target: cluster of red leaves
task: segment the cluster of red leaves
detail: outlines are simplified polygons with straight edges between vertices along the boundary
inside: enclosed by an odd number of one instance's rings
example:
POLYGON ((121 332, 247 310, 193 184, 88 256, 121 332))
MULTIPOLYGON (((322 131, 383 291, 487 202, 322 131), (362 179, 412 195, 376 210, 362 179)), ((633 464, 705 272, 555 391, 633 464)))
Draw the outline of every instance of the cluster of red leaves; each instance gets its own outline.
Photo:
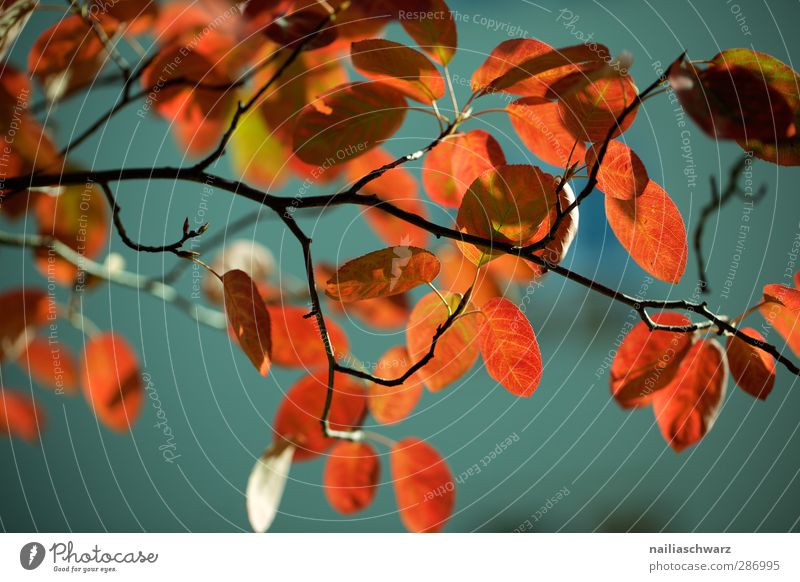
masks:
MULTIPOLYGON (((618 350, 610 370, 610 382, 612 395, 623 408, 635 408, 652 404, 658 425, 664 438, 677 452, 699 442, 711 428, 719 413, 725 395, 728 370, 737 385, 746 393, 764 401, 773 389, 776 376, 776 363, 773 356, 732 334, 728 335, 725 349, 714 339, 704 338, 700 332, 691 333, 663 330, 650 331, 644 322, 640 322, 627 335, 618 350)), ((800 273, 794 277, 795 287, 773 284, 765 286, 760 310, 768 327, 775 328, 796 355, 800 355, 800 273)), ((663 312, 651 318, 659 326, 685 326, 691 323, 687 317, 673 312, 663 312)), ((740 332, 753 340, 765 342, 764 336, 753 327, 740 327, 740 332)))

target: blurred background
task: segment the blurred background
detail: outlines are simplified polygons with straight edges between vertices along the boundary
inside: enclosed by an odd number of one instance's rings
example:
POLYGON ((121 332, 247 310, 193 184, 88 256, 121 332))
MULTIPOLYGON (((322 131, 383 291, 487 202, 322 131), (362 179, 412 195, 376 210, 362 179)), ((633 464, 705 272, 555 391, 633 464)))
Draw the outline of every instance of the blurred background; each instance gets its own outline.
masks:
MULTIPOLYGON (((426 392, 412 417, 398 425, 376 429, 394 439, 411 435, 427 439, 444 455, 455 477, 477 464, 481 470, 457 484, 456 511, 445 532, 561 531, 797 531, 800 517, 800 385, 780 366, 775 390, 765 402, 757 401, 731 384, 716 425, 700 444, 677 455, 662 439, 650 408, 624 412, 609 396, 607 358, 630 314, 624 307, 553 275, 534 288, 528 312, 546 361, 543 381, 531 399, 515 399, 477 365, 460 382, 437 394, 426 392), (514 442, 488 463, 480 462, 508 437, 514 442)), ((155 407, 146 399, 138 424, 130 434, 114 434, 98 424, 82 397, 61 396, 37 387, 15 366, 3 365, 3 385, 34 393, 45 407, 49 424, 39 447, 9 438, 0 438, 0 528, 7 531, 249 531, 243 492, 251 466, 271 439, 270 423, 284 392, 303 374, 276 368, 263 380, 225 333, 203 328, 169 305, 127 289, 103 286, 83 297, 83 311, 102 328, 121 332, 136 349, 174 435, 176 461, 166 463, 159 448, 164 442, 155 407)), ((632 75, 641 89, 684 50, 694 59, 708 59, 724 48, 746 47, 769 53, 798 69, 800 42, 794 30, 800 9, 796 0, 687 2, 547 1, 508 0, 501 2, 447 0, 459 21, 459 51, 449 68, 453 74, 467 79, 494 46, 511 37, 531 36, 558 47, 579 43, 578 32, 633 55, 632 75)), ((744 203, 736 199, 709 223, 704 242, 709 259, 710 307, 734 317, 759 300, 763 284, 783 280, 799 225, 798 170, 754 161, 753 180, 769 190, 754 212, 747 237, 739 242, 744 203)), ((741 151, 736 145, 715 143, 693 125, 682 135, 673 106, 664 96, 648 101, 625 138, 679 206, 691 235, 710 195, 709 176, 723 181, 741 151)), ((130 230, 140 239, 156 242, 172 239, 184 218, 205 210, 213 233, 254 209, 254 204, 217 189, 203 197, 201 184, 138 181, 120 185, 117 191, 130 230)), ((320 486, 324 460, 294 464, 273 531, 299 532, 402 531, 391 486, 386 448, 382 448, 382 484, 374 504, 363 513, 343 518, 330 508, 320 486)), ((649 297, 696 298, 697 264, 692 250, 682 283, 674 288, 650 279, 623 251, 605 222, 601 194, 582 205, 579 234, 564 264, 609 285, 649 297)), ((148 115, 141 120, 133 106, 75 152, 84 167, 104 168, 186 164, 164 121, 148 115)), ((313 237, 317 259, 336 263, 384 246, 352 208, 342 208, 300 221, 313 237)), ((116 90, 98 88, 47 113, 60 143, 95 120, 116 90)), ((268 217, 234 237, 255 239, 271 248, 287 277, 302 276, 299 248, 277 220, 268 217)), ((390 346, 404 343, 404 332, 378 333, 340 317, 357 358, 372 363, 390 346)), ((520 143, 504 114, 482 116, 470 125, 490 130, 500 141, 510 163, 540 163, 520 143)), ((5 287, 45 284, 26 251, 0 247, 5 287)), ((412 113, 387 149, 400 156, 429 141, 438 132, 432 117, 412 113)), ((158 276, 172 269, 176 257, 132 253, 112 234, 109 250, 123 254, 131 271, 158 276)), ((21 69, 33 40, 60 15, 58 10, 35 14, 11 55, 21 69)), ((443 224, 455 216, 430 204, 429 215, 443 224)), ((387 38, 411 42, 398 25, 389 25, 387 38)), ((81 334, 63 327, 74 351, 80 351, 81 334)), ((2 223, 4 230, 31 231, 35 223, 2 223)), ((191 268, 176 286, 191 295, 191 268)), ((302 185, 293 180, 279 193, 293 197, 302 185)), ((456 90, 463 103, 469 89, 461 85, 456 90)), ((229 165, 222 163, 217 170, 233 178, 229 165)), ((760 329, 759 315, 747 321, 760 329)), ((419 177, 419 164, 407 166, 419 177)), ((773 331, 766 339, 781 343, 773 331)), ((526 290, 511 288, 513 298, 526 290)))

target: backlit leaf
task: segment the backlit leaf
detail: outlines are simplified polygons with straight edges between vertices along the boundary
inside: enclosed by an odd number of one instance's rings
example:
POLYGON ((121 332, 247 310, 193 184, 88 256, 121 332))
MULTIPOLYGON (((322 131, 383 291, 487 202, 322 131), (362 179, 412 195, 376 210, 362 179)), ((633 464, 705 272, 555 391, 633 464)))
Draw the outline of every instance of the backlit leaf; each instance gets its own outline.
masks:
POLYGON ((23 393, 0 388, 0 434, 18 437, 34 445, 39 440, 39 436, 45 422, 44 412, 36 403, 32 397, 23 393))
POLYGON ((247 273, 238 269, 226 272, 223 277, 225 304, 225 310, 229 324, 242 349, 262 376, 266 376, 269 370, 271 362, 271 331, 270 318, 263 300, 260 295, 257 287, 247 273))
POLYGON ((420 48, 442 65, 447 65, 455 54, 457 46, 457 31, 456 22, 446 3, 442 0, 404 0, 398 5, 402 6, 399 16, 400 23, 406 32, 419 44, 420 48))
POLYGON ((503 289, 495 276, 494 265, 498 263, 505 263, 505 258, 510 255, 503 255, 492 261, 484 268, 479 269, 460 252, 455 246, 448 243, 436 252, 442 265, 441 278, 441 288, 445 290, 463 294, 475 281, 475 286, 469 300, 479 308, 490 299, 503 295, 503 289))
POLYGON ((463 134, 454 135, 444 140, 426 156, 423 165, 423 182, 426 192, 431 199, 444 206, 456 208, 460 205, 464 194, 475 179, 488 170, 506 164, 505 156, 498 142, 489 134, 482 130, 474 130, 463 134))
POLYGON ((767 322, 771 326, 778 332, 785 341, 787 346, 791 349, 796 356, 800 357, 800 312, 795 311, 776 303, 769 303, 760 307, 760 311, 767 322))
MULTIPOLYGON (((464 195, 456 220, 459 231, 485 238, 495 242, 519 245, 527 241, 535 234, 555 203, 555 178, 534 166, 520 165, 506 165, 487 171, 475 180, 464 195)), ((467 258, 479 266, 488 262, 500 252, 459 242, 459 247, 467 258)))
POLYGON ((688 250, 685 227, 678 208, 663 189, 651 179, 641 195, 631 200, 621 200, 610 197, 605 197, 606 213, 609 224, 620 242, 639 266, 658 279, 672 283, 679 282, 685 270, 688 250))
MULTIPOLYGON (((307 308, 285 305, 280 307, 276 306, 268 306, 272 335, 272 362, 277 365, 287 367, 310 368, 327 364, 327 355, 317 325, 316 318, 303 318, 308 312, 307 308)), ((336 356, 340 357, 347 353, 349 347, 347 337, 340 327, 328 317, 326 324, 330 339, 331 346, 336 356)))
POLYGON ((18 363, 28 374, 33 380, 42 385, 54 389, 58 392, 72 393, 76 391, 78 380, 77 363, 70 349, 55 338, 35 337, 25 348, 18 358, 18 363))
POLYGON ((123 433, 131 428, 139 416, 144 398, 144 389, 137 356, 126 340, 116 333, 104 333, 91 337, 86 343, 83 356, 81 379, 84 394, 99 420, 109 428, 123 433))
POLYGON ((670 384, 653 395, 653 407, 656 419, 664 438, 677 453, 699 442, 711 428, 720 410, 725 393, 727 378, 727 366, 721 346, 714 340, 700 340, 695 343, 684 357, 674 378, 670 384))
POLYGON ((300 115, 295 126, 293 138, 294 150, 298 157, 306 163, 322 167, 330 166, 350 160, 379 145, 395 133, 404 120, 407 104, 401 93, 383 83, 353 83, 339 86, 306 107, 300 115))
POLYGON ((399 294, 432 281, 438 275, 440 268, 439 262, 433 254, 426 250, 414 247, 400 246, 375 251, 345 263, 327 283, 326 293, 330 298, 346 302, 350 302, 399 294))
POLYGON ((534 333, 528 320, 518 307, 505 298, 496 298, 486 303, 481 310, 486 319, 480 331, 480 349, 489 375, 515 396, 530 397, 540 383, 543 369, 540 350, 534 333))
POLYGON ((293 49, 303 41, 302 50, 315 50, 329 45, 336 40, 337 34, 336 27, 326 26, 329 19, 326 9, 320 4, 309 4, 277 17, 264 28, 264 32, 268 38, 282 47, 293 49))
POLYGON ((341 441, 333 447, 327 460, 323 477, 323 484, 326 497, 333 508, 340 513, 345 514, 355 513, 364 509, 371 504, 376 494, 380 471, 379 457, 371 445, 364 442, 355 442, 341 441))
POLYGON ((632 111, 619 126, 616 121, 626 108, 635 101, 638 91, 630 76, 613 74, 607 77, 597 79, 578 90, 569 92, 562 97, 559 103, 564 123, 571 133, 583 141, 600 142, 604 141, 613 127, 612 137, 620 134, 628 129, 635 119, 637 110, 632 111))
MULTIPOLYGON (((422 393, 422 384, 415 374, 401 385, 395 386, 386 386, 375 383, 370 383, 368 405, 370 411, 375 420, 383 424, 391 424, 401 421, 411 413, 421 397, 422 393)), ((392 347, 380 358, 376 367, 372 373, 379 378, 390 380, 400 377, 415 363, 410 357, 406 348, 401 346, 392 347)))
MULTIPOLYGON (((637 406, 650 401, 653 394, 663 389, 671 382, 678 370, 681 361, 691 346, 691 334, 682 332, 650 331, 644 322, 639 322, 628 333, 617 351, 610 369, 610 383, 612 394, 622 407, 637 406)), ((663 325, 680 326, 690 324, 690 320, 681 314, 670 312, 663 312, 650 316, 657 323, 663 325)))
POLYGON ((785 307, 791 311, 800 311, 800 290, 777 284, 770 284, 765 286, 763 292, 765 301, 778 303, 785 307))
MULTIPOLYGON (((609 196, 620 199, 627 200, 637 197, 643 193, 649 181, 647 171, 641 160, 628 146, 616 140, 610 141, 597 175, 597 187, 603 192, 609 196)), ((596 163, 600 145, 595 143, 587 152, 586 157, 587 168, 591 169, 596 163)))
POLYGON ((401 519, 405 527, 411 532, 437 532, 444 528, 453 511, 455 504, 455 484, 448 466, 435 449, 420 439, 409 437, 396 443, 390 453, 392 479, 401 519))
POLYGON ((268 530, 276 516, 291 466, 295 448, 286 441, 280 440, 271 445, 256 462, 249 476, 246 491, 246 501, 248 518, 253 530, 257 532, 264 532, 268 530))
MULTIPOLYGON (((773 356, 735 336, 730 336, 727 341, 726 353, 732 377, 739 387, 752 396, 764 400, 769 395, 773 388, 776 376, 775 363, 773 356)), ((744 328, 740 330, 751 338, 764 342, 765 338, 756 330, 752 328, 744 328)))
MULTIPOLYGON (((275 271, 275 260, 273 254, 268 248, 251 238, 247 239, 233 239, 226 243, 222 250, 211 260, 210 265, 216 273, 223 273, 233 270, 242 270, 256 282, 263 282, 270 278, 275 271)), ((202 287, 207 297, 216 303, 221 304, 223 300, 223 285, 219 278, 205 270, 203 277, 202 287)), ((202 225, 196 224, 192 228, 198 228, 202 225)))
MULTIPOLYGON (((273 429, 276 443, 283 438, 297 447, 293 460, 302 461, 310 459, 326 451, 337 439, 324 437, 320 420, 325 403, 327 388, 327 371, 321 371, 303 378, 293 385, 287 392, 276 413, 273 429)), ((334 391, 329 419, 333 430, 351 430, 359 427, 366 412, 366 395, 362 382, 349 375, 336 373, 334 391)))
POLYGON ((431 103, 445 95, 445 82, 435 65, 425 56, 417 51, 399 43, 381 39, 371 39, 353 43, 351 53, 354 68, 369 78, 382 81, 412 99, 425 103, 431 103))
POLYGON ((583 163, 586 152, 586 147, 581 137, 576 137, 566 126, 558 103, 537 97, 531 97, 515 101, 508 106, 509 118, 515 130, 528 149, 545 162, 560 167, 564 167, 568 164, 583 163))
MULTIPOLYGON (((473 313, 459 318, 453 324, 439 339, 437 343, 434 358, 419 370, 418 376, 432 392, 436 392, 459 379, 472 367, 478 355, 478 345, 477 336, 480 324, 480 315, 473 313)), ((421 299, 411 312, 406 331, 406 339, 409 355, 413 361, 417 361, 429 351, 432 339, 438 329, 448 318, 449 311, 436 293, 430 293, 421 299)), ((443 293, 451 309, 455 310, 461 299, 459 295, 451 293, 443 293)))

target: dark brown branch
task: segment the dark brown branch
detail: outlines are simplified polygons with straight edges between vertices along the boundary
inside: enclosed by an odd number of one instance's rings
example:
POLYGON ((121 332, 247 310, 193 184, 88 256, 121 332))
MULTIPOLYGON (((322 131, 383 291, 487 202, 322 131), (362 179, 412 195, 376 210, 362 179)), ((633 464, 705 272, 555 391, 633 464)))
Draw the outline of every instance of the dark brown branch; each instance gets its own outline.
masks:
POLYGON ((202 235, 208 229, 208 224, 203 224, 198 230, 190 230, 189 225, 188 218, 184 221, 181 238, 172 244, 152 246, 139 243, 130 238, 120 217, 121 210, 110 187, 107 183, 101 183, 100 185, 112 210, 112 219, 119 236, 126 246, 138 252, 159 253, 163 253, 170 252, 182 258, 189 258, 198 254, 191 251, 186 251, 181 249, 187 241, 202 235))
MULTIPOLYGON (((715 177, 711 174, 710 181, 710 186, 712 198, 702 210, 695 230, 693 244, 697 257, 699 288, 704 295, 710 293, 706 270, 706 261, 702 245, 702 240, 706 225, 715 211, 717 212, 737 195, 744 195, 738 185, 739 175, 745 167, 748 159, 752 159, 750 155, 744 154, 730 170, 728 178, 728 183, 724 192, 720 193, 715 177)), ((753 203, 759 202, 767 193, 766 185, 762 185, 753 198, 753 203)))

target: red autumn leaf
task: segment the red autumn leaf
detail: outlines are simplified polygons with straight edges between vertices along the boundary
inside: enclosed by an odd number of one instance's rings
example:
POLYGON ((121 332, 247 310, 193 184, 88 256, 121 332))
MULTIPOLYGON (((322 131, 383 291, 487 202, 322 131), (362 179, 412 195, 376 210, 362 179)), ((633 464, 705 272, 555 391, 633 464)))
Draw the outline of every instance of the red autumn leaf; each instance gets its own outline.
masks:
MULTIPOLYGON (((487 171, 474 181, 465 194, 458 212, 456 223, 461 232, 482 237, 493 241, 518 245, 526 242, 536 233, 555 203, 555 178, 534 166, 520 165, 505 165, 487 171)), ((469 260, 480 266, 492 260, 499 252, 485 247, 477 247, 471 244, 458 242, 458 246, 469 260)))
POLYGON ((621 200, 610 197, 605 198, 606 214, 609 224, 620 242, 639 266, 658 279, 672 283, 678 283, 685 270, 688 251, 685 227, 678 208, 663 189, 651 179, 640 196, 631 200, 621 200))
MULTIPOLYGON (((284 305, 280 307, 268 305, 267 309, 270 317, 272 334, 272 362, 279 366, 303 368, 311 368, 327 364, 327 355, 314 317, 306 318, 302 317, 308 313, 308 309, 295 306, 284 305)), ((329 334, 331 346, 335 355, 339 357, 347 353, 349 347, 347 337, 338 325, 330 319, 326 319, 326 326, 329 334)))
POLYGON ((436 251, 442 265, 441 278, 441 285, 444 290, 460 293, 464 293, 475 281, 475 286, 471 295, 470 299, 479 309, 490 299, 503 295, 503 289, 497 279, 494 268, 495 264, 505 264, 506 257, 513 258, 508 255, 503 255, 492 261, 484 268, 479 269, 452 245, 448 244, 436 251))
MULTIPOLYGON (((498 79, 511 70, 535 58, 555 52, 554 48, 541 41, 529 38, 508 39, 496 47, 487 59, 473 74, 471 84, 474 91, 479 92, 492 85, 492 82, 498 79)), ((508 93, 528 96, 543 97, 547 94, 550 84, 572 72, 578 70, 578 64, 566 64, 547 69, 537 74, 525 75, 522 80, 511 85, 498 90, 508 93)))
MULTIPOLYGON (((410 310, 408 294, 404 293, 396 295, 365 300, 347 304, 340 301, 331 300, 329 304, 331 309, 330 313, 339 314, 345 314, 349 317, 356 317, 368 325, 378 329, 397 329, 405 326, 410 310)), ((318 284, 324 285, 335 274, 335 269, 323 263, 318 263, 315 270, 318 284)))
POLYGON ((326 9, 320 4, 312 4, 292 11, 273 19, 264 29, 264 33, 270 39, 282 47, 293 49, 302 42, 302 50, 315 50, 329 45, 337 39, 337 29, 328 25, 329 19, 326 9))
POLYGON ((173 45, 162 50, 158 58, 143 71, 142 84, 144 89, 157 92, 157 97, 148 103, 147 107, 152 106, 157 113, 174 124, 173 128, 179 145, 191 155, 201 155, 215 146, 228 125, 233 103, 234 93, 223 89, 232 82, 227 73, 213 60, 194 49, 189 51, 184 45, 173 45), (175 83, 182 79, 184 83, 175 83))
MULTIPOLYGON (((320 419, 324 408, 327 389, 327 370, 304 377, 292 386, 286 394, 276 413, 273 429, 275 442, 284 439, 298 447, 293 458, 298 461, 308 460, 322 453, 337 441, 323 435, 320 419)), ((362 383, 351 376, 337 373, 335 377, 334 391, 329 419, 333 430, 351 430, 359 427, 365 414, 366 406, 365 392, 362 383)))
POLYGON ((226 272, 223 276, 225 311, 232 331, 242 349, 262 376, 266 376, 269 370, 271 362, 271 328, 269 314, 257 287, 248 274, 239 269, 226 272))
MULTIPOLYGON (((413 375, 401 385, 395 386, 387 386, 375 383, 370 383, 368 404, 371 414, 379 423, 386 424, 396 423, 404 419, 412 412, 422 395, 422 383, 413 375)), ((394 346, 382 355, 373 374, 380 378, 390 380, 400 377, 415 363, 410 357, 406 348, 401 346, 394 346)))
POLYGON ((327 460, 323 477, 323 484, 326 497, 333 508, 341 514, 351 514, 362 510, 371 504, 376 494, 380 471, 379 457, 371 445, 364 442, 353 442, 341 441, 333 448, 327 460))
POLYGON ((505 157, 499 143, 489 134, 482 130, 474 130, 467 133, 452 136, 444 140, 426 156, 423 166, 423 183, 426 192, 431 199, 444 206, 456 208, 460 205, 464 194, 471 184, 483 173, 498 166, 506 165, 505 157))
POLYGON ((539 97, 531 97, 515 101, 508 106, 509 118, 515 130, 527 148, 545 162, 557 166, 564 167, 568 164, 583 163, 586 152, 586 147, 581 138, 577 137, 566 127, 559 104, 539 97))
MULTIPOLYGON (((610 369, 610 384, 612 394, 623 407, 637 406, 649 402, 654 394, 667 386, 675 376, 683 358, 691 346, 691 334, 682 332, 650 331, 644 322, 639 322, 628 333, 617 351, 610 369)), ((690 320, 681 314, 670 312, 663 312, 651 316, 654 322, 662 325, 679 326, 691 324, 690 320)))
MULTIPOLYGON (((621 142, 612 139, 609 144, 597 174, 597 185, 600 190, 609 196, 624 200, 628 200, 641 195, 644 191, 649 181, 647 171, 643 163, 634 151, 621 142)), ((586 153, 586 166, 591 169, 596 163, 600 145, 595 143, 586 153)))
POLYGON ((396 443, 391 450, 390 459, 393 484, 401 519, 405 527, 412 532, 438 532, 445 526, 453 511, 455 503, 455 485, 449 467, 434 448, 418 438, 410 437, 396 443))
POLYGON ((32 397, 22 393, 0 388, 0 434, 18 437, 34 445, 37 441, 45 422, 45 414, 32 397))
MULTIPOLYGON (((775 360, 773 356, 758 348, 753 346, 736 336, 730 336, 727 341, 726 353, 732 377, 739 387, 752 396, 764 400, 773 389, 776 376, 775 367, 775 360)), ((752 338, 764 342, 765 338, 756 330, 752 328, 742 328, 742 332, 752 338)))
POLYGON ((727 367, 721 346, 714 340, 700 340, 694 344, 684 357, 674 378, 670 384, 653 395, 653 407, 656 419, 664 438, 677 453, 699 442, 711 428, 720 410, 725 393, 727 378, 727 367))
POLYGON ((717 54, 704 69, 689 63, 670 69, 670 81, 687 112, 708 135, 722 139, 751 140, 771 143, 796 136, 795 113, 800 103, 796 91, 797 75, 789 66, 769 55, 748 49, 730 49, 717 54))
MULTIPOLYGON (((30 74, 38 79, 50 101, 57 101, 62 97, 90 84, 95 78, 108 57, 104 47, 97 35, 80 15, 72 15, 65 18, 43 32, 34 44, 28 56, 28 66, 30 74)), ((113 37, 117 27, 112 19, 102 19, 98 24, 108 38, 113 37)))
POLYGON ((457 29, 455 20, 444 0, 403 0, 401 4, 402 9, 398 14, 400 23, 406 32, 419 44, 420 48, 442 65, 447 65, 455 54, 457 47, 457 29))
POLYGON ((355 69, 369 78, 384 82, 414 100, 429 104, 445 95, 445 81, 436 67, 427 57, 415 50, 401 44, 382 39, 370 39, 352 43, 351 58, 355 69))
MULTIPOLYGON (((39 225, 40 234, 53 237, 90 259, 97 257, 106 245, 108 237, 107 201, 97 186, 91 184, 86 186, 65 186, 57 196, 38 196, 35 210, 39 225)), ((54 278, 61 285, 71 285, 80 272, 72 262, 50 255, 47 250, 42 249, 35 251, 37 268, 46 276, 54 278)))
MULTIPOLYGON (((428 217, 425 206, 419 197, 416 179, 406 168, 398 167, 390 170, 370 182, 360 190, 362 194, 377 196, 381 201, 389 203, 405 211, 424 218, 428 217)), ((428 245, 429 233, 377 208, 368 207, 364 211, 365 219, 385 244, 424 247, 428 245)), ((347 164, 348 179, 354 183, 374 170, 391 162, 394 158, 381 148, 376 148, 347 164)))
POLYGON ((3 315, 0 325, 0 362, 7 357, 16 358, 33 338, 33 329, 49 322, 49 300, 46 292, 36 289, 20 289, 7 290, 0 295, 0 311, 3 315))
POLYGON ((613 72, 610 76, 597 79, 578 90, 568 92, 558 101, 564 123, 571 133, 584 141, 603 142, 613 127, 612 137, 626 131, 632 124, 636 116, 636 109, 626 116, 621 124, 617 126, 617 119, 629 105, 635 101, 638 91, 629 75, 621 76, 613 72))
POLYGON ((144 389, 137 356, 126 340, 116 333, 105 333, 90 337, 85 346, 81 381, 85 397, 92 407, 98 419, 110 429, 124 433, 131 428, 139 416, 144 398, 144 389))
POLYGON ((527 318, 513 303, 503 298, 496 298, 486 303, 481 310, 486 319, 480 330, 480 349, 489 375, 515 396, 530 397, 539 385, 543 369, 540 350, 533 330, 527 318))
MULTIPOLYGON (((489 273, 497 280, 504 282, 509 282, 526 283, 540 276, 542 272, 538 266, 526 260, 520 258, 514 255, 504 254, 487 264, 484 270, 489 273)), ((480 308, 485 301, 479 303, 474 290, 471 300, 480 308)), ((503 294, 499 292, 491 297, 501 296, 503 294)), ((499 289, 500 283, 496 283, 499 289)))
POLYGON ((473 88, 481 94, 491 93, 501 91, 536 97, 541 97, 548 93, 549 85, 580 68, 581 64, 602 62, 604 52, 608 55, 608 49, 602 45, 596 45, 596 51, 584 44, 557 49, 553 49, 547 45, 531 39, 518 39, 505 42, 498 46, 473 77, 473 88), (494 73, 501 73, 497 76, 490 79, 494 73))
POLYGON ((229 145, 231 163, 236 174, 251 184, 270 190, 278 189, 284 184, 289 175, 289 166, 286 161, 291 154, 289 149, 269 127, 266 122, 262 109, 254 108, 243 115, 231 137, 229 145))
POLYGON ((399 294, 434 280, 439 273, 440 265, 435 256, 428 251, 416 247, 398 246, 372 252, 347 262, 339 268, 332 278, 327 282, 326 293, 328 297, 345 303, 399 294))
POLYGON ((764 287, 763 293, 765 301, 777 303, 785 307, 790 311, 800 311, 800 290, 791 288, 780 284, 769 284, 764 287))
POLYGON ((374 82, 345 84, 335 88, 306 107, 298 117, 293 133, 293 150, 303 162, 324 168, 348 161, 379 145, 394 134, 403 122, 408 105, 401 93, 384 84, 374 82))
POLYGON ((77 363, 70 349, 54 338, 34 337, 18 357, 18 363, 28 374, 33 380, 47 387, 68 393, 75 393, 78 383, 77 363))
POLYGON ((800 357, 800 312, 788 308, 776 303, 769 303, 760 307, 760 311, 768 324, 776 330, 784 339, 787 345, 793 352, 796 356, 800 357))
MULTIPOLYGON (((436 392, 457 380, 471 368, 478 356, 478 343, 476 339, 480 326, 479 313, 460 316, 437 342, 434 358, 418 371, 418 376, 432 392, 436 392)), ((436 293, 430 293, 419 301, 410 314, 406 332, 406 340, 409 354, 413 362, 417 361, 429 351, 432 339, 438 329, 447 319, 450 312, 436 293)), ((461 299, 459 295, 451 293, 443 293, 450 309, 455 310, 461 299)))
MULTIPOLYGON (((236 269, 244 271, 256 284, 263 283, 275 273, 275 260, 271 251, 265 246, 251 238, 249 239, 236 239, 226 243, 222 250, 211 260, 210 265, 215 272, 222 273, 236 269)), ((205 271, 202 286, 203 290, 209 299, 220 305, 223 301, 223 284, 212 272, 205 271)))

